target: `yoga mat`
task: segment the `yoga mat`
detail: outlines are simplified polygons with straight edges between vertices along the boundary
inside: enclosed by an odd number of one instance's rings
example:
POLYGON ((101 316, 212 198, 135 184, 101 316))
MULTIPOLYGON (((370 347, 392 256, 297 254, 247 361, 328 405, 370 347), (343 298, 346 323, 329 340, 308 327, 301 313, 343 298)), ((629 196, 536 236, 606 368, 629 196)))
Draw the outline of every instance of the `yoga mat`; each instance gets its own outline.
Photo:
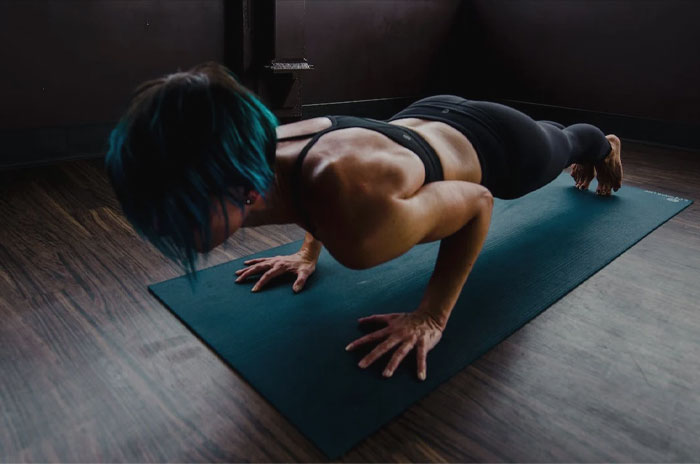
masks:
POLYGON ((194 289, 183 276, 150 286, 150 291, 332 460, 342 454, 507 337, 664 222, 689 205, 691 201, 625 186, 611 197, 597 197, 593 191, 583 192, 574 189, 570 176, 564 174, 547 186, 520 199, 495 202, 490 231, 483 249, 453 311, 440 343, 428 355, 427 381, 417 380, 415 354, 408 356, 389 380, 380 376, 390 354, 363 371, 356 364, 368 350, 345 352, 344 346, 365 333, 357 324, 358 317, 379 313, 412 311, 421 299, 435 263, 439 242, 418 245, 402 256, 371 269, 353 270, 343 267, 323 248, 316 271, 298 295, 290 289, 295 275, 279 277, 257 293, 249 292, 257 276, 242 284, 234 284, 235 270, 245 267, 243 261, 256 257, 290 254, 300 249, 301 241, 276 247, 200 271, 194 289))

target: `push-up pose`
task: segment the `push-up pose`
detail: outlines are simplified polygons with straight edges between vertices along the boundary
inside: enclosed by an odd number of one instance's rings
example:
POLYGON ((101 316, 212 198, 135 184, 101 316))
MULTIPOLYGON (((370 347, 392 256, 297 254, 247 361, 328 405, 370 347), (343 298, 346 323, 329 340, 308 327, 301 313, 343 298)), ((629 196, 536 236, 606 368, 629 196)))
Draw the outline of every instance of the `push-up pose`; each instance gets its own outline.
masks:
POLYGON ((271 112, 224 67, 213 62, 144 83, 136 91, 126 113, 112 133, 105 166, 125 214, 137 231, 170 257, 192 272, 198 252, 205 252, 219 245, 241 227, 296 223, 308 232, 300 250, 292 255, 246 260, 248 267, 238 270, 236 282, 262 273, 251 291, 256 291, 281 273, 296 273, 293 290, 299 292, 314 270, 323 244, 337 261, 352 269, 367 269, 402 255, 417 244, 441 240, 435 268, 423 297, 412 312, 374 315, 359 320, 385 323, 384 327, 348 344, 347 351, 371 342, 379 344, 358 363, 363 369, 394 348, 383 375, 390 376, 410 350, 416 349, 418 378, 426 379, 426 354, 438 343, 463 286, 487 235, 494 197, 509 199, 520 197, 549 183, 571 164, 576 187, 585 191, 594 177, 598 178, 597 194, 607 195, 621 187, 620 139, 588 124, 563 125, 535 120, 507 106, 446 95, 423 98, 386 121, 346 116, 320 117, 279 126, 271 112))

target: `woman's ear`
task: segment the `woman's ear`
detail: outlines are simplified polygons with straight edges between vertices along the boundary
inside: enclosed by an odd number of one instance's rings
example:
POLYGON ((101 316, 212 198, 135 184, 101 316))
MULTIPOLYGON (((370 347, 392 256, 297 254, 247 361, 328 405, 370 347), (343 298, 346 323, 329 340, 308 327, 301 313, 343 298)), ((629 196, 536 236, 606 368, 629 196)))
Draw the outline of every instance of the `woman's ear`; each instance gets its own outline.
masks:
POLYGON ((254 204, 258 199, 260 195, 257 191, 253 190, 250 190, 247 195, 246 197, 245 204, 250 205, 254 204))

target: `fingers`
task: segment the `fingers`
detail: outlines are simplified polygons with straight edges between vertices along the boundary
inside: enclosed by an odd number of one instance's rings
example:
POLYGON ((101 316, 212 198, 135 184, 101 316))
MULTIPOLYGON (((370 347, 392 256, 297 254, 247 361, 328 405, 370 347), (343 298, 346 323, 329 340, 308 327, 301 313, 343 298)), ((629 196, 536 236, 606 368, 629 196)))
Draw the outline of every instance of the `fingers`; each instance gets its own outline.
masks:
POLYGON ((275 277, 285 272, 283 268, 273 267, 264 274, 256 283, 251 290, 252 292, 256 292, 270 280, 275 277))
POLYGON ((384 377, 391 377, 396 369, 400 363, 411 350, 414 347, 415 343, 412 339, 403 343, 394 353, 390 361, 386 367, 383 373, 384 377))
POLYGON ((236 271, 237 275, 240 271, 240 273, 235 281, 237 282, 241 281, 245 279, 251 275, 266 271, 272 267, 272 265, 267 263, 259 263, 261 264, 256 264, 250 267, 236 271))
POLYGON ((392 337, 387 339, 376 347, 358 363, 358 366, 363 369, 369 366, 375 361, 388 351, 401 342, 401 338, 392 337))
POLYGON ((350 351, 354 349, 359 346, 369 342, 375 341, 384 337, 389 331, 389 326, 379 330, 371 333, 360 338, 352 342, 345 347, 346 351, 350 351))
MULTIPOLYGON (((268 264, 265 261, 275 257, 260 257, 262 258, 257 258, 251 259, 244 261, 244 264, 249 266, 255 264, 261 263, 262 264, 268 264)), ((249 267, 237 270, 234 273, 238 275, 244 272, 252 270, 261 270, 261 268, 256 266, 253 266, 249 267)))
POLYGON ((427 348, 423 340, 419 340, 416 345, 417 367, 418 376, 420 380, 426 380, 427 364, 427 348))
POLYGON ((384 321, 389 323, 386 327, 364 336, 350 343, 345 349, 349 351, 361 345, 383 339, 372 351, 361 359, 357 366, 364 369, 372 364, 390 350, 398 346, 383 371, 383 377, 391 377, 400 364, 412 350, 416 348, 417 368, 417 375, 420 380, 425 380, 427 375, 427 353, 439 340, 441 336, 441 330, 433 326, 433 322, 425 318, 423 314, 413 313, 403 313, 381 314, 360 318, 359 321, 384 321))
POLYGON ((358 319, 358 323, 362 324, 369 322, 383 322, 388 323, 388 321, 397 317, 401 314, 399 313, 391 313, 389 314, 379 314, 363 317, 358 319))
POLYGON ((293 272, 298 275, 292 289, 296 292, 301 290, 305 284, 307 279, 315 271, 315 262, 308 262, 308 260, 301 260, 295 255, 290 256, 274 256, 270 257, 256 258, 244 261, 249 267, 234 271, 237 276, 235 282, 240 282, 254 274, 265 272, 258 281, 251 291, 255 292, 265 285, 268 281, 275 277, 287 272, 293 272))
POLYGON ((297 278, 294 284, 293 285, 293 291, 295 292, 299 292, 303 287, 309 275, 308 273, 304 272, 299 272, 297 276, 297 278))

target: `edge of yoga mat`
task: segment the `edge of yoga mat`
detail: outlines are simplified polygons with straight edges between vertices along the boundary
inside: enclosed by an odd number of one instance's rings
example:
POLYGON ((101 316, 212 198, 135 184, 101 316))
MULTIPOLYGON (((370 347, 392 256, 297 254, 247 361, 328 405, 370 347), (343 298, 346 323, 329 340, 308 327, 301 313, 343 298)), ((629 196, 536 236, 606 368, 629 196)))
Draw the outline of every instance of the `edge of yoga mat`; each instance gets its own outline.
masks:
MULTIPOLYGON (((371 429, 367 428, 361 437, 347 442, 342 446, 327 446, 315 437, 307 433, 303 424, 299 423, 276 405, 274 400, 263 392, 240 370, 223 356, 182 317, 175 310, 171 309, 165 300, 157 292, 160 287, 170 282, 183 279, 183 277, 178 277, 148 286, 149 291, 165 306, 191 331, 222 360, 233 369, 254 389, 264 398, 303 435, 313 443, 331 459, 339 457, 360 442, 400 415, 413 404, 435 390, 443 383, 450 379, 457 373, 482 356, 496 345, 521 328, 535 317, 543 312, 597 272, 684 209, 693 203, 693 201, 651 191, 625 186, 625 189, 633 189, 643 193, 660 196, 677 204, 675 209, 664 214, 665 219, 660 219, 657 224, 635 239, 631 239, 629 243, 615 253, 611 253, 610 258, 600 262, 589 272, 584 273, 582 278, 573 286, 551 300, 547 299, 545 304, 540 308, 528 313, 523 322, 512 328, 497 332, 492 332, 490 337, 483 344, 483 348, 474 352, 465 364, 461 360, 454 363, 460 366, 451 373, 433 384, 427 392, 416 396, 404 407, 390 417, 383 417, 377 421, 377 426, 371 429)), ((268 256, 272 253, 280 254, 294 252, 303 240, 292 242, 274 247, 201 270, 200 273, 210 272, 222 266, 230 266, 235 262, 247 260, 260 256, 268 256)), ((561 185, 561 176, 557 183, 561 185)))

